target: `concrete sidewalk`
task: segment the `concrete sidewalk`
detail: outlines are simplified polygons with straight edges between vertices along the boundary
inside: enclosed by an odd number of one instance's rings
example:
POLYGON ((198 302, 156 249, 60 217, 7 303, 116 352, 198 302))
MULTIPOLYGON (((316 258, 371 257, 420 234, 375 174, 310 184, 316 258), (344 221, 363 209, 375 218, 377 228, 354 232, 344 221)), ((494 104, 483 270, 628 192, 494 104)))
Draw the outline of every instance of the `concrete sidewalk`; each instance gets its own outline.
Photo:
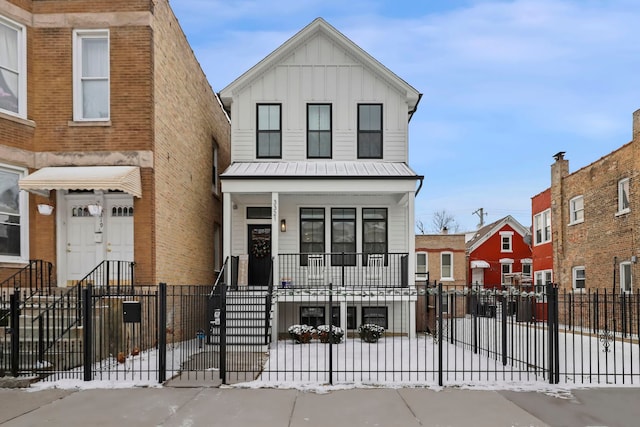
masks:
POLYGON ((18 389, 0 389, 0 423, 6 427, 23 426, 212 426, 237 427, 256 426, 314 427, 365 426, 491 426, 634 426, 640 418, 637 405, 640 388, 578 390, 571 397, 562 399, 535 392, 518 392, 463 390, 452 388, 439 391, 417 388, 388 389, 382 388, 335 390, 326 393, 306 392, 297 390, 187 387, 178 388, 164 387, 159 388, 102 389, 86 390, 45 390, 32 392, 18 389))

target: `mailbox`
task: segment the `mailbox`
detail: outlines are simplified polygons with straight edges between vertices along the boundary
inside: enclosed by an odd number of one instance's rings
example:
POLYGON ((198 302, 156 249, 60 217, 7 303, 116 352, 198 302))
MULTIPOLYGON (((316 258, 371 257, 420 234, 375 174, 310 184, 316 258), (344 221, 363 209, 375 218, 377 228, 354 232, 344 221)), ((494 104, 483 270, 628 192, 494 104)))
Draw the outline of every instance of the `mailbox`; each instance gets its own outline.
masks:
POLYGON ((141 323, 141 303, 138 301, 123 301, 123 319, 124 323, 141 323))

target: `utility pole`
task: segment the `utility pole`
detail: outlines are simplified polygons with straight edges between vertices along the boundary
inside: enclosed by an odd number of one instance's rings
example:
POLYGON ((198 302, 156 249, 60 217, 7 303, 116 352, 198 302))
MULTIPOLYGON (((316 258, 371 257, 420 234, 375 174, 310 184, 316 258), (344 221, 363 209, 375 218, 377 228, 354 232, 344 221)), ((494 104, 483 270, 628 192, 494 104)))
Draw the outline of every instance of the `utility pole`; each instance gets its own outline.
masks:
POLYGON ((483 227, 484 223, 484 217, 489 214, 487 213, 485 213, 483 208, 479 208, 479 209, 473 212, 472 214, 474 214, 478 215, 480 219, 480 223, 478 224, 478 228, 479 228, 483 227))

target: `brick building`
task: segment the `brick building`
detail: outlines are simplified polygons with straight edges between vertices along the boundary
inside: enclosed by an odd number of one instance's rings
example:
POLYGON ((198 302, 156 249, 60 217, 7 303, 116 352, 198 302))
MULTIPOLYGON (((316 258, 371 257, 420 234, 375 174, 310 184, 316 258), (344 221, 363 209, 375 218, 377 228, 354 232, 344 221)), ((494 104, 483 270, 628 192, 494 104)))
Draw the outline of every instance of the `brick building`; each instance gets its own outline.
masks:
POLYGON ((167 0, 64 1, 0 0, 0 211, 3 215, 0 227, 0 275, 6 277, 37 258, 54 264, 54 279, 60 287, 78 280, 104 260, 135 261, 135 283, 210 283, 221 263, 221 198, 217 174, 229 165, 230 122, 192 51, 167 0), (53 207, 52 215, 41 215, 38 204, 53 207))
POLYGON ((448 285, 467 285, 467 265, 465 239, 465 234, 454 234, 443 233, 439 234, 430 234, 416 235, 416 242, 415 246, 416 254, 416 283, 428 280, 433 283, 435 281, 448 285))
POLYGON ((551 165, 550 209, 553 250, 553 280, 562 288, 579 292, 589 289, 601 289, 634 291, 634 276, 637 270, 637 262, 639 238, 636 234, 640 224, 639 204, 640 198, 635 182, 640 170, 640 157, 638 151, 640 140, 640 109, 633 114, 633 136, 630 142, 592 163, 570 174, 569 163, 562 152, 555 155, 555 162, 551 165))

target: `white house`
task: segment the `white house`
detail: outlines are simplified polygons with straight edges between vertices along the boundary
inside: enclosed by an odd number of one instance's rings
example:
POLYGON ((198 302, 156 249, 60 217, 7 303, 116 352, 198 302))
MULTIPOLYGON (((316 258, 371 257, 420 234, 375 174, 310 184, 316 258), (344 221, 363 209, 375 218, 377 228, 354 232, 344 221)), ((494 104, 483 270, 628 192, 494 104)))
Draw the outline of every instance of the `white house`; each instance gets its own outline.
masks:
MULTIPOLYGON (((415 308, 404 310, 400 319, 384 319, 395 299, 389 290, 414 287, 415 256, 414 201, 423 179, 408 166, 408 124, 421 98, 421 94, 322 19, 318 18, 221 91, 220 97, 231 118, 231 165, 221 176, 224 212, 223 237, 225 256, 238 261, 230 264, 232 281, 240 290, 263 289, 272 284, 276 297, 275 312, 295 306, 301 323, 327 323, 330 314, 346 329, 362 323, 384 321, 389 330, 410 334, 415 332, 415 308), (329 314, 318 304, 318 295, 313 297, 313 307, 308 305, 307 293, 290 290, 326 289, 331 285, 336 291, 334 301, 340 311, 329 314), (340 290, 359 290, 384 288, 386 297, 377 297, 374 305, 340 297, 340 290)), ((273 330, 274 337, 288 326, 281 318, 273 330)))

